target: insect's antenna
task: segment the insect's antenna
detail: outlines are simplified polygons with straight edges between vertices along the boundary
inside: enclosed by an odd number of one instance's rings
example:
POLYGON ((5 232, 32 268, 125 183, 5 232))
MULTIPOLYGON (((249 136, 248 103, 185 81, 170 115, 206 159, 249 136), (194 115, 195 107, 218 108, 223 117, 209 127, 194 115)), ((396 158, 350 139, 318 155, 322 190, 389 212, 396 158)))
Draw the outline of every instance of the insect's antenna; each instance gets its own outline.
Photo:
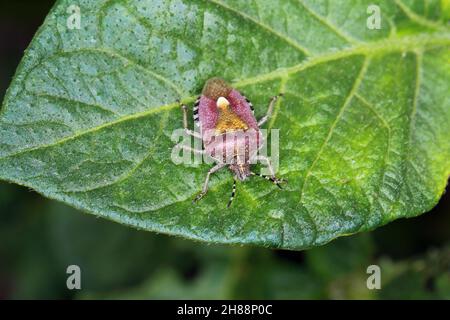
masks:
POLYGON ((280 182, 276 180, 272 177, 267 175, 263 175, 258 173, 251 172, 252 175, 255 175, 270 181, 277 185, 280 189, 283 189, 279 183, 280 182))
POLYGON ((233 179, 233 183, 232 192, 230 199, 227 205, 227 208, 229 208, 235 196, 236 188, 236 179, 233 179))

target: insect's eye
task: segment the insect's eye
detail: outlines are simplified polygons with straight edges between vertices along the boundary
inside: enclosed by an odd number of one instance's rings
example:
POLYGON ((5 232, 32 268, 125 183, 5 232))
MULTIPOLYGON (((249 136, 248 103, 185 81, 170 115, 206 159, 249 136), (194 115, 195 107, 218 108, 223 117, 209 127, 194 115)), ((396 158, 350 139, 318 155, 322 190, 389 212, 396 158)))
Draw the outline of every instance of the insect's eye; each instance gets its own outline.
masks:
POLYGON ((217 107, 222 109, 227 107, 229 106, 229 102, 226 98, 222 97, 219 97, 217 100, 216 105, 217 103, 217 107))

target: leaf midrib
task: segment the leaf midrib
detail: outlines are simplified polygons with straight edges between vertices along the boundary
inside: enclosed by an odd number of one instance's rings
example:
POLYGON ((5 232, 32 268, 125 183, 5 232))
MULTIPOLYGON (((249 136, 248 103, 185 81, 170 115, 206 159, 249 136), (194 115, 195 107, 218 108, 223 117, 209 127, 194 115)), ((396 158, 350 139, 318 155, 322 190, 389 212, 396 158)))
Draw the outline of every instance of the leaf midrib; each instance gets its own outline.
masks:
MULTIPOLYGON (((450 45, 450 32, 440 32, 431 34, 420 34, 416 36, 412 36, 400 38, 391 38, 363 44, 338 51, 315 56, 294 66, 284 68, 280 68, 270 72, 246 79, 233 81, 233 86, 239 88, 254 84, 288 76, 312 67, 319 64, 355 55, 362 54, 368 56, 373 56, 382 53, 401 51, 407 52, 419 49, 426 51, 424 48, 428 46, 435 47, 450 45)), ((45 144, 23 149, 0 158, 2 160, 25 153, 58 145, 77 138, 84 135, 130 120, 142 118, 152 114, 171 110, 179 106, 179 102, 174 102, 144 111, 126 115, 112 121, 79 132, 48 144, 45 144)), ((80 49, 61 52, 50 57, 84 51, 99 52, 108 52, 122 58, 152 74, 155 73, 146 67, 128 59, 108 48, 82 48, 80 49)), ((187 104, 194 101, 196 96, 181 98, 181 102, 187 104)), ((171 81, 165 78, 165 82, 171 81)))

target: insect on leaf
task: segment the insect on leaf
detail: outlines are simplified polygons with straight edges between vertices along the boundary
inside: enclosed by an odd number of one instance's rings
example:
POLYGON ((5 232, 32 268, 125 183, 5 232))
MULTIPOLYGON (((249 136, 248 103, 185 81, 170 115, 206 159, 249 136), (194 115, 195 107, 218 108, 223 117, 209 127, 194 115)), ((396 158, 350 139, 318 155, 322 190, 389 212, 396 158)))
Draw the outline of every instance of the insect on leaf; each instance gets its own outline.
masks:
MULTIPOLYGON (((449 7, 445 1, 428 1, 426 7, 418 0, 377 1, 379 10, 373 10, 372 1, 258 0, 254 1, 210 0, 77 1, 61 0, 56 3, 27 50, 5 97, 0 116, 0 178, 29 187, 44 195, 96 215, 138 228, 216 243, 251 244, 277 248, 301 249, 323 244, 339 236, 373 229, 398 218, 415 216, 430 210, 438 201, 445 188, 450 169, 450 48, 449 7), (218 172, 211 177, 209 194, 199 203, 192 204, 192 199, 200 190, 210 164, 191 165, 175 164, 171 160, 173 130, 182 128, 182 113, 177 100, 192 106, 207 79, 216 76, 223 78, 252 101, 257 119, 264 116, 270 96, 285 93, 275 106, 273 115, 263 129, 279 129, 279 175, 289 181, 282 191, 266 180, 253 178, 237 185, 237 196, 230 208, 226 208, 232 184, 232 174, 226 170, 218 172)), ((189 127, 195 128, 190 116, 189 127)))

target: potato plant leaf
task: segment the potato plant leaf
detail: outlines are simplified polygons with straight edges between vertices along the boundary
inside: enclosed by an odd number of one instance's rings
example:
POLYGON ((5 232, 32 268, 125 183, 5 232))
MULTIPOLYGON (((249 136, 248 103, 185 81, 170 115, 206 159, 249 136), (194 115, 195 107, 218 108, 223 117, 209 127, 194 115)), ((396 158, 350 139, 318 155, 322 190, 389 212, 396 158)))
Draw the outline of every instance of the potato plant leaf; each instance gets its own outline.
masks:
POLYGON ((30 45, 6 94, 0 116, 0 178, 29 187, 50 198, 59 200, 90 213, 138 228, 216 243, 252 244, 276 248, 301 249, 323 244, 339 236, 373 229, 398 218, 416 216, 431 209, 443 193, 450 170, 450 1, 385 0, 371 1, 254 0, 114 0, 61 0, 56 3, 30 45), (273 117, 265 128, 279 128, 280 146, 279 175, 289 180, 283 191, 263 179, 254 178, 238 185, 236 198, 231 208, 226 209, 232 183, 230 171, 219 172, 212 177, 209 194, 199 204, 192 204, 192 199, 199 190, 210 165, 176 165, 171 160, 173 130, 182 127, 181 111, 176 100, 192 103, 206 80, 213 76, 224 77, 253 101, 258 118, 265 113, 268 99, 281 91, 286 95, 277 102, 273 117))

